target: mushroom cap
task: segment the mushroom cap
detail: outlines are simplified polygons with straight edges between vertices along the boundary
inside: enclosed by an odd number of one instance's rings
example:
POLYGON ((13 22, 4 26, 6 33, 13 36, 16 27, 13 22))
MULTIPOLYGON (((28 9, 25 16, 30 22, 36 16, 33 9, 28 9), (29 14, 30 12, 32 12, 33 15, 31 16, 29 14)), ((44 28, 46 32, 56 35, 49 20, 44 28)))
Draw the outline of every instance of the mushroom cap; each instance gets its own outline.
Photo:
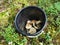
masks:
POLYGON ((32 27, 32 29, 31 27, 28 33, 32 34, 36 33, 36 29, 32 27))
POLYGON ((25 28, 28 29, 29 29, 33 26, 29 23, 27 23, 25 28))

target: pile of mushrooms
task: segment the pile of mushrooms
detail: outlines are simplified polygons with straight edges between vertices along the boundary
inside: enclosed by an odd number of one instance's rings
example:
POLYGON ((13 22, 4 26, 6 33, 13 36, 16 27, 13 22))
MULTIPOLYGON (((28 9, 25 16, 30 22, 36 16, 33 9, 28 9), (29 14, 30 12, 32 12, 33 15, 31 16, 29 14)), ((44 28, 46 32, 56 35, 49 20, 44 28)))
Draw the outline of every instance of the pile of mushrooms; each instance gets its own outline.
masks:
POLYGON ((40 25, 38 25, 42 22, 40 20, 36 21, 38 20, 28 20, 25 27, 27 29, 27 33, 33 34, 37 32, 37 29, 41 28, 40 27, 40 25))

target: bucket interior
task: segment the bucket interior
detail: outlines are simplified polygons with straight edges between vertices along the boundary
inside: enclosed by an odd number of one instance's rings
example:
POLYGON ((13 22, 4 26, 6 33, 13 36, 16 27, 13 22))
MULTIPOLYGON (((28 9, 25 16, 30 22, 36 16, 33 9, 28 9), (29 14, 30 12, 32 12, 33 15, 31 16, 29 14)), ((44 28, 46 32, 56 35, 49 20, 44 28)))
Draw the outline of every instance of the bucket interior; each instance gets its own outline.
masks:
POLYGON ((26 7, 28 8, 23 8, 25 9, 21 10, 16 19, 16 23, 19 30, 19 31, 23 31, 21 32, 27 35, 37 35, 38 33, 37 32, 40 32, 43 27, 45 24, 46 18, 44 13, 40 8, 34 7, 26 7), (36 34, 30 34, 26 33, 26 28, 25 30, 26 21, 29 20, 41 20, 42 21, 41 26, 41 28, 37 30, 37 31, 36 34))

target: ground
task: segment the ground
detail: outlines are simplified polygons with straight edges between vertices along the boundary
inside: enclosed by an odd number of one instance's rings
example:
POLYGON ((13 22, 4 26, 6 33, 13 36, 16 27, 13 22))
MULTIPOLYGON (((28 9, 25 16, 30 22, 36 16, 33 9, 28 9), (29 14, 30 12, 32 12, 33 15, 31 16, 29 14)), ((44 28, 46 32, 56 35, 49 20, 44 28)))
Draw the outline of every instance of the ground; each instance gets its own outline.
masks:
POLYGON ((60 0, 0 0, 0 45, 60 45, 60 34, 59 36, 60 32, 60 0), (35 6, 39 7, 44 10, 47 16, 47 21, 48 19, 47 24, 47 25, 45 29, 44 28, 44 33, 42 33, 39 37, 35 38, 32 39, 22 35, 23 34, 19 34, 15 31, 16 29, 14 25, 14 21, 15 17, 19 10, 20 10, 25 7, 27 7, 28 6, 35 6))

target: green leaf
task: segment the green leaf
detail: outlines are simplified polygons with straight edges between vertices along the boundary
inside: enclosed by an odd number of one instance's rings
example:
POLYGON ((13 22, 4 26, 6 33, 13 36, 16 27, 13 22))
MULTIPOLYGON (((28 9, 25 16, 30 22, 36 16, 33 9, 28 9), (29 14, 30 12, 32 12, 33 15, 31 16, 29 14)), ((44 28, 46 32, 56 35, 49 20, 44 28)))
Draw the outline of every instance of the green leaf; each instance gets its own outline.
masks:
POLYGON ((55 3, 55 7, 59 12, 60 10, 60 2, 56 2, 58 3, 55 3))
POLYGON ((19 44, 22 45, 23 45, 23 43, 19 44))

